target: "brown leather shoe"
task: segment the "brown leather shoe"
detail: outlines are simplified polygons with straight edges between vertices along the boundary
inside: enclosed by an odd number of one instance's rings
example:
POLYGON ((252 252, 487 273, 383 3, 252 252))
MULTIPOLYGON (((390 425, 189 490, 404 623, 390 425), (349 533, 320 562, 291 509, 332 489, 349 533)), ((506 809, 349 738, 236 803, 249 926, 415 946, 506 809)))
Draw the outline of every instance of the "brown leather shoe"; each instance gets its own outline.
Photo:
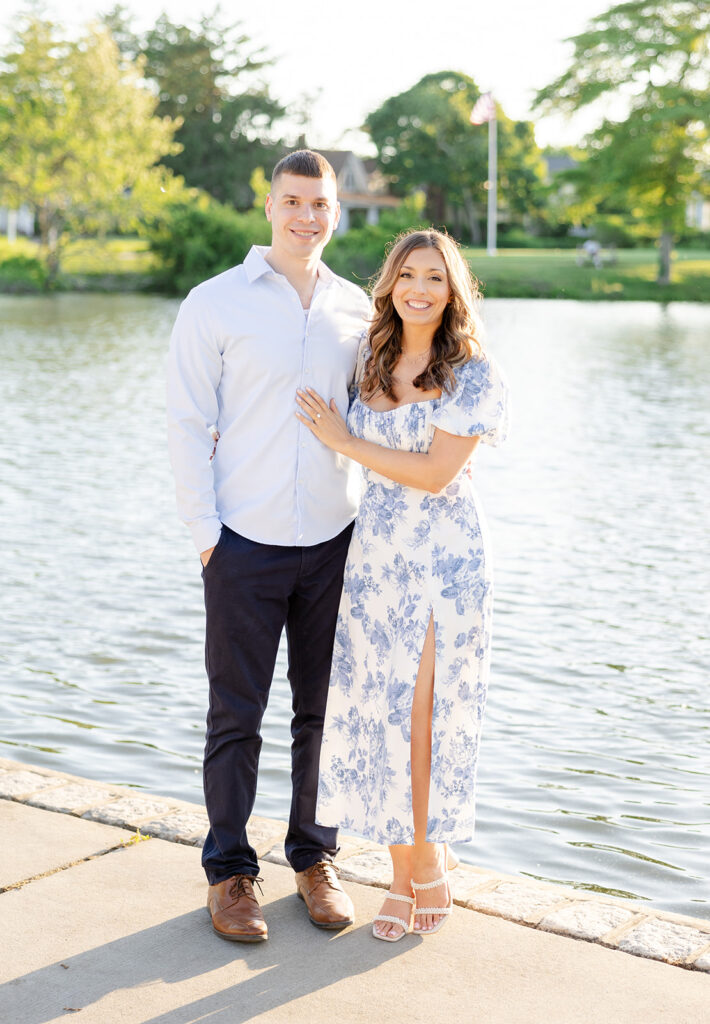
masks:
POLYGON ((319 927, 326 929, 341 929, 353 923, 354 917, 354 909, 350 897, 344 892, 337 877, 338 869, 330 861, 322 861, 301 872, 295 872, 297 895, 305 901, 311 922, 319 927))
POLYGON ((265 941, 269 935, 263 915, 253 891, 253 883, 260 883, 262 879, 242 874, 238 874, 226 880, 208 887, 207 907, 211 915, 213 929, 221 937, 231 941, 252 942, 265 941))

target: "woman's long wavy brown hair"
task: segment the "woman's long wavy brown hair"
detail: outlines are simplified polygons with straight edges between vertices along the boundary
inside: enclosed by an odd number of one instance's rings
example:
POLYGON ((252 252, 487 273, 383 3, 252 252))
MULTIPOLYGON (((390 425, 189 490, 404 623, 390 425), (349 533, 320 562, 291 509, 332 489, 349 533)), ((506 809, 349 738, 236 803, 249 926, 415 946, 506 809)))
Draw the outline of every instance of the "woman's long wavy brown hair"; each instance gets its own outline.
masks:
POLYGON ((431 360, 413 382, 415 387, 424 390, 439 389, 444 392, 451 392, 456 384, 452 367, 467 362, 476 353, 479 359, 483 354, 480 342, 481 328, 478 310, 480 295, 477 281, 471 273, 455 241, 446 234, 432 229, 412 231, 395 239, 372 288, 374 312, 368 338, 371 352, 366 363, 361 388, 364 395, 371 397, 377 393, 393 396, 393 371, 402 350, 402 322, 392 302, 392 291, 408 255, 415 249, 434 248, 445 262, 451 297, 433 339, 431 360))

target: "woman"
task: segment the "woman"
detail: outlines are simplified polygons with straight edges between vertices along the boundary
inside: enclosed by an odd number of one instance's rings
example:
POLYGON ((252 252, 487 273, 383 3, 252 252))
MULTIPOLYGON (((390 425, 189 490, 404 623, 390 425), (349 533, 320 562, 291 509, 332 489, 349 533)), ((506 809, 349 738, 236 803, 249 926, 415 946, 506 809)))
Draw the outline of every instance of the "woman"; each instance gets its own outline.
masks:
POLYGON ((492 594, 484 528, 473 491, 469 463, 479 440, 496 445, 505 433, 506 389, 494 363, 482 353, 476 311, 477 289, 456 244, 444 233, 417 230, 399 239, 391 250, 373 288, 374 320, 361 354, 359 394, 353 394, 347 422, 314 391, 298 392, 299 418, 325 444, 365 467, 365 492, 349 550, 337 627, 321 758, 317 819, 389 845, 393 866, 393 886, 372 926, 375 937, 396 942, 412 928, 423 935, 441 928, 454 903, 447 879, 448 843, 469 841, 473 835, 475 773, 487 678, 492 594))

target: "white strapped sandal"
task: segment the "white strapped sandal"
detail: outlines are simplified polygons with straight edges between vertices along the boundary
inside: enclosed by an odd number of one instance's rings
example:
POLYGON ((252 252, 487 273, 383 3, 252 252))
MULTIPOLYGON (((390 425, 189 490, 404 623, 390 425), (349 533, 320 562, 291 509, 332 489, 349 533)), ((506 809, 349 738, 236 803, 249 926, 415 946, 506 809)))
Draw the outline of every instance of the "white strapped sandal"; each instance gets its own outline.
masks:
POLYGON ((449 896, 448 905, 444 907, 425 907, 417 908, 415 905, 414 916, 423 915, 440 915, 442 919, 429 929, 423 930, 422 929, 416 930, 416 934, 425 935, 432 934, 440 929, 444 924, 447 916, 452 913, 453 905, 453 895, 448 880, 448 874, 446 871, 443 876, 431 882, 425 883, 418 883, 413 880, 410 883, 415 892, 422 890, 429 890, 437 887, 443 884, 447 885, 448 895, 449 896))
MULTIPOLYGON (((409 919, 406 919, 391 915, 379 914, 373 920, 373 926, 372 931, 375 938, 385 941, 392 942, 398 941, 410 932, 412 923, 412 913, 410 909, 409 919), (387 922, 401 926, 404 930, 396 936, 379 934, 376 929, 377 922, 387 922)), ((393 900, 409 904, 412 909, 415 905, 415 898, 409 896, 388 892, 387 899, 393 900)))

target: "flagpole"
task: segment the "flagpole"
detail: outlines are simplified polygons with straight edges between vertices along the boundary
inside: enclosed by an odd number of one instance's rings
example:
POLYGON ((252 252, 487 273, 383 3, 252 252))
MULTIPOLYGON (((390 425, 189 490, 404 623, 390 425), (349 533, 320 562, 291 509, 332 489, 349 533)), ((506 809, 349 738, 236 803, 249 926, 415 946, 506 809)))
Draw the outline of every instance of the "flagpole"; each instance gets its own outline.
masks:
POLYGON ((495 257, 497 250, 496 246, 497 242, 497 119, 494 107, 492 116, 488 122, 488 188, 487 211, 487 254, 495 257))
POLYGON ((497 123, 495 99, 490 91, 480 95, 473 107, 469 119, 471 124, 478 125, 488 122, 488 179, 486 183, 487 193, 487 252, 489 256, 495 256, 497 251, 497 123))

